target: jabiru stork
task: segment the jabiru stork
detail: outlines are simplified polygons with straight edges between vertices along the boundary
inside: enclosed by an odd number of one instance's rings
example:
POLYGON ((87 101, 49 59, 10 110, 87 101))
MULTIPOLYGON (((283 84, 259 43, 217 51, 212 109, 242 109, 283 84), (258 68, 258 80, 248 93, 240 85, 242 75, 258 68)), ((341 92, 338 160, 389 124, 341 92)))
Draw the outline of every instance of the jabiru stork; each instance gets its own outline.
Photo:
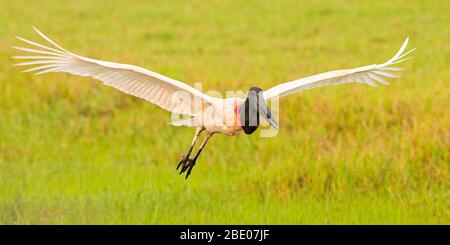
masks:
POLYGON ((355 82, 367 84, 376 87, 376 82, 387 85, 388 83, 383 77, 395 78, 399 76, 393 73, 404 69, 392 66, 407 59, 407 55, 413 51, 404 52, 408 43, 408 37, 404 42, 399 51, 389 60, 381 64, 375 64, 351 69, 337 70, 302 78, 277 85, 265 91, 257 87, 250 87, 246 98, 229 98, 223 99, 210 96, 184 83, 143 68, 136 66, 87 58, 68 51, 51 40, 38 30, 33 27, 40 36, 51 45, 47 46, 19 37, 15 37, 34 47, 30 48, 20 47, 12 47, 19 50, 30 53, 29 55, 13 56, 14 59, 24 59, 29 61, 14 64, 18 66, 33 66, 22 72, 33 72, 37 75, 52 72, 63 72, 81 76, 91 77, 101 81, 105 84, 126 93, 146 100, 173 113, 191 116, 186 120, 172 122, 176 126, 185 126, 196 127, 195 135, 189 148, 177 166, 177 170, 181 167, 180 174, 186 173, 185 178, 188 178, 200 154, 211 137, 216 133, 233 136, 242 131, 246 134, 253 134, 260 124, 260 117, 264 118, 275 129, 279 130, 279 124, 270 111, 265 102, 308 89, 330 85, 336 85, 355 82), (204 131, 208 132, 194 156, 190 156, 200 134, 204 131))

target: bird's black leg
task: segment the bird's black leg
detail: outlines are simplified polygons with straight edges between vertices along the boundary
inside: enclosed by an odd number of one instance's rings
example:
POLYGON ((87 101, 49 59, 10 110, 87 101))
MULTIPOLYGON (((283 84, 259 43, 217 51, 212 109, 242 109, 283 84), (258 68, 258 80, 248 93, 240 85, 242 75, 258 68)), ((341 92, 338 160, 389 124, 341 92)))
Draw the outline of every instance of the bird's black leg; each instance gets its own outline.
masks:
MULTIPOLYGON (((195 145, 197 140, 201 133, 204 129, 203 127, 200 127, 196 129, 196 132, 191 145, 188 150, 183 156, 176 169, 178 170, 180 166, 182 166, 182 170, 185 168, 186 164, 189 160, 189 157, 195 145)), ((180 174, 184 172, 185 171, 181 171, 180 174)))
POLYGON ((195 164, 197 159, 205 146, 209 139, 213 134, 214 133, 208 133, 206 137, 202 143, 194 157, 191 160, 190 158, 188 162, 185 166, 181 171, 181 172, 185 172, 187 169, 186 175, 186 179, 188 178, 195 164))

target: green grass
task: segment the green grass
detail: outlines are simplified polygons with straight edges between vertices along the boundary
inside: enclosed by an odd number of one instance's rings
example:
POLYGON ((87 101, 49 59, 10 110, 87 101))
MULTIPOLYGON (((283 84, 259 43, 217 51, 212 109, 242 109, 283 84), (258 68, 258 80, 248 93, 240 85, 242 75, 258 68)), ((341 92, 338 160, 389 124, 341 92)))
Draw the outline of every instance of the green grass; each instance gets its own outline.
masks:
POLYGON ((138 1, 125 4, 120 1, 11 1, 0 2, 0 224, 115 224, 119 223, 174 224, 179 223, 206 224, 381 224, 450 223, 450 46, 449 1, 323 1, 212 1, 138 1), (67 49, 89 57, 139 65, 188 83, 203 82, 203 90, 246 90, 254 84, 266 89, 278 83, 321 72, 382 62, 396 52, 406 36, 411 36, 410 47, 416 47, 415 58, 403 64, 407 69, 398 80, 377 89, 359 84, 314 89, 281 100, 280 131, 276 138, 260 138, 258 134, 234 137, 214 136, 201 156, 188 182, 175 171, 176 164, 190 143, 194 129, 169 127, 170 114, 149 103, 118 92, 91 79, 62 74, 35 76, 20 73, 9 57, 18 53, 9 47, 19 44, 14 35, 40 40, 31 28, 33 24, 67 49))

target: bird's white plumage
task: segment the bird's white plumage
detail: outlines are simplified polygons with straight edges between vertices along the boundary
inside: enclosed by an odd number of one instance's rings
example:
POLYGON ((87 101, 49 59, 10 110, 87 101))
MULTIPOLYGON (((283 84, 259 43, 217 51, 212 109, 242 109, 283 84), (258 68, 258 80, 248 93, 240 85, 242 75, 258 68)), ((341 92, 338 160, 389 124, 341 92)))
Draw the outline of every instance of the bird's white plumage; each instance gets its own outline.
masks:
POLYGON ((392 71, 397 71, 404 70, 401 68, 393 67, 392 65, 399 63, 411 57, 405 57, 410 53, 416 49, 413 49, 403 54, 408 43, 408 38, 407 38, 397 53, 389 60, 383 64, 377 65, 377 64, 350 69, 332 71, 311 76, 280 84, 264 91, 264 99, 269 100, 277 97, 281 97, 304 90, 312 88, 321 87, 329 85, 335 85, 354 82, 364 83, 376 87, 376 81, 386 85, 389 83, 382 77, 389 77, 394 78, 398 77, 397 75, 392 73, 392 71))
POLYGON ((22 41, 38 48, 33 48, 13 47, 19 50, 40 55, 15 56, 12 58, 21 59, 27 59, 33 61, 22 62, 14 65, 20 66, 33 65, 33 67, 23 72, 36 72, 37 75, 52 72, 65 72, 82 76, 89 76, 101 81, 106 85, 111 86, 121 91, 149 101, 171 112, 176 113, 190 115, 196 115, 203 106, 211 105, 218 100, 203 93, 181 82, 151 71, 136 66, 92 59, 74 54, 64 49, 51 40, 35 28, 33 29, 43 38, 50 43, 53 47, 45 46, 20 37, 16 37, 22 41), (199 103, 199 105, 194 105, 194 101, 199 103))
MULTIPOLYGON (((137 66, 97 60, 77 55, 62 48, 35 28, 38 34, 52 46, 46 46, 17 36, 18 39, 35 47, 31 48, 13 47, 19 50, 33 54, 29 55, 14 56, 13 58, 27 60, 15 65, 22 66, 33 66, 23 72, 37 72, 34 74, 42 74, 50 72, 64 72, 82 76, 89 76, 101 81, 105 84, 127 93, 147 100, 173 113, 189 115, 194 117, 170 123, 176 126, 184 126, 201 127, 210 133, 218 132, 229 135, 234 135, 241 131, 239 115, 236 110, 244 100, 239 98, 222 99, 211 97, 181 82, 137 66)), ((264 99, 267 100, 288 95, 307 89, 324 86, 355 82, 364 83, 377 87, 376 82, 388 84, 384 77, 399 77, 391 72, 403 70, 402 68, 393 67, 393 65, 408 59, 407 55, 413 51, 404 52, 408 43, 408 39, 406 39, 399 51, 389 60, 382 64, 377 64, 350 69, 332 71, 303 78, 275 86, 263 92, 264 99)))

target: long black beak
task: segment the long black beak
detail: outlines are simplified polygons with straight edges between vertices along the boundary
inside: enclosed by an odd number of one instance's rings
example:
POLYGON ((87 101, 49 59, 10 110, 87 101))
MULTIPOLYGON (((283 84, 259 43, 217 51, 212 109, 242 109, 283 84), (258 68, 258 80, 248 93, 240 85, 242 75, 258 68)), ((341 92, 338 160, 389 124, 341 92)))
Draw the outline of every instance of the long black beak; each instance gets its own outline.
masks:
POLYGON ((265 118, 270 124, 273 127, 278 130, 279 129, 279 125, 277 121, 272 116, 272 114, 267 106, 261 93, 260 93, 258 97, 257 109, 260 115, 261 116, 265 118))

